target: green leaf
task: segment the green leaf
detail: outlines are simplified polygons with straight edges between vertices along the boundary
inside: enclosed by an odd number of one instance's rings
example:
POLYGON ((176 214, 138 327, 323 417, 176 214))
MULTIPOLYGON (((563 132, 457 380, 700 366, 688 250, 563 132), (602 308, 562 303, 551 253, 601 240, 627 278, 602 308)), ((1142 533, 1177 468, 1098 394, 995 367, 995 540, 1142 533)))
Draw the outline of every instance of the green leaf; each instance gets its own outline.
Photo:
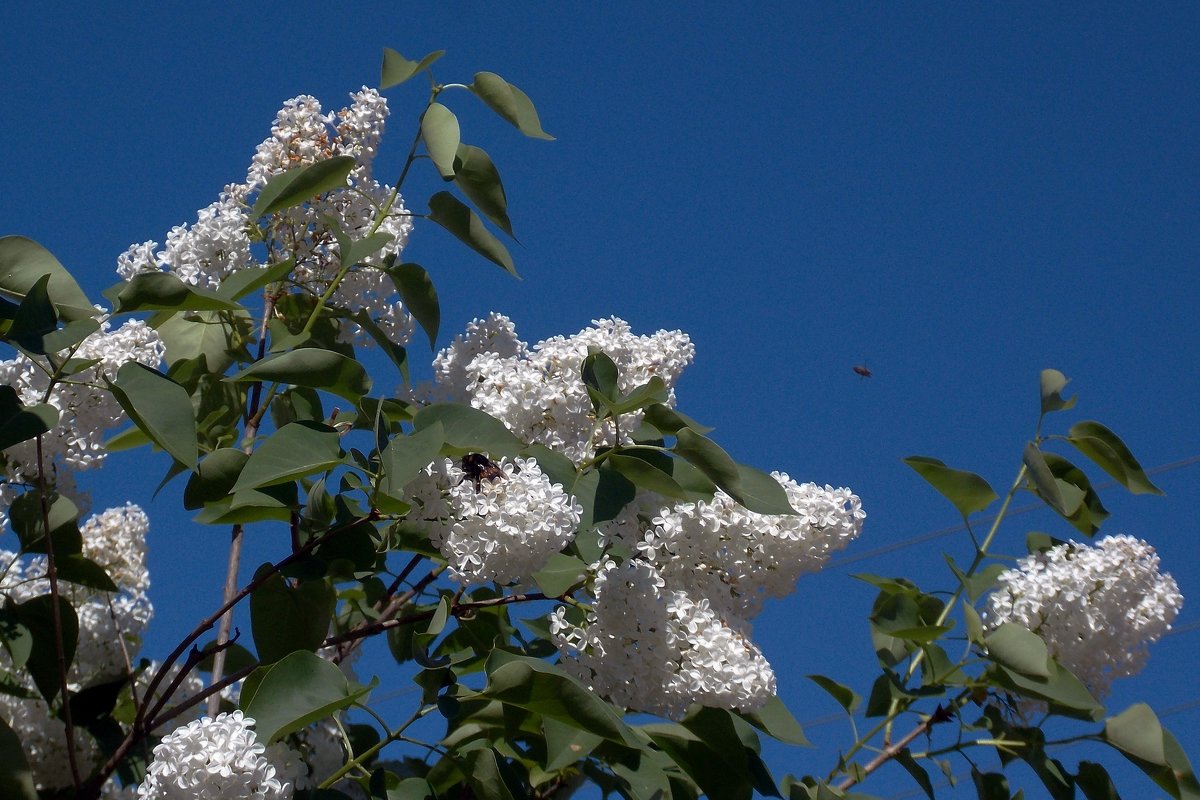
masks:
POLYGON ((348 176, 355 165, 355 158, 348 156, 334 156, 334 157, 286 171, 273 177, 260 191, 251 211, 252 216, 256 218, 300 205, 325 192, 345 187, 348 176))
POLYGON ((119 588, 99 564, 77 553, 56 558, 56 568, 59 579, 105 592, 118 592, 119 588))
POLYGON ((448 192, 442 191, 435 194, 429 201, 430 210, 429 219, 441 226, 465 244, 481 255, 504 269, 515 277, 519 277, 507 248, 488 230, 482 221, 471 209, 448 192))
POLYGON ((299 478, 331 469, 341 463, 339 437, 336 430, 323 424, 301 421, 288 424, 276 431, 253 452, 241 471, 233 488, 235 492, 245 489, 254 489, 292 481, 299 478))
POLYGON ((1049 680, 1028 677, 1001 664, 995 664, 986 674, 995 685, 1024 696, 1047 701, 1050 705, 1052 712, 1079 719, 1097 721, 1103 717, 1104 709, 1095 699, 1080 680, 1052 659, 1047 663, 1051 674, 1049 680))
POLYGON ((460 143, 460 127, 456 117, 447 107, 435 102, 429 105, 421 119, 421 135, 429 155, 444 180, 453 180, 455 176, 455 159, 460 143))
POLYGON ((640 488, 678 499, 688 499, 688 493, 684 491, 669 473, 663 471, 646 460, 628 455, 612 454, 604 461, 610 466, 640 488))
POLYGON ((1041 407, 1041 414, 1070 409, 1075 405, 1077 398, 1073 396, 1065 401, 1060 394, 1069 381, 1060 371, 1052 369, 1046 369, 1041 372, 1040 381, 1041 407))
POLYGON ((443 427, 446 444, 463 452, 479 452, 497 456, 514 456, 521 448, 521 443, 500 421, 482 411, 467 405, 447 403, 434 403, 418 411, 413 420, 415 430, 420 431, 439 421, 443 427))
POLYGON ((1065 518, 1070 519, 1078 510, 1084 499, 1084 493, 1076 487, 1055 477, 1042 454, 1035 444, 1030 442, 1025 447, 1023 459, 1036 493, 1049 506, 1065 518))
POLYGON ((426 333, 432 350, 434 348, 440 324, 440 309, 438 295, 427 271, 417 263, 404 263, 385 270, 391 279, 405 307, 426 333))
POLYGON ((1009 787, 1007 779, 1003 773, 982 773, 972 764, 971 775, 979 800, 1010 800, 1009 787))
POLYGON ((445 432, 441 422, 436 420, 428 426, 405 436, 396 436, 391 439, 381 454, 382 475, 378 485, 378 493, 400 501, 404 496, 404 487, 423 469, 436 459, 445 441, 445 432))
POLYGON ((277 662, 257 669, 246 679, 240 699, 240 706, 246 716, 254 718, 258 742, 269 744, 349 706, 370 690, 352 687, 338 666, 308 651, 297 651, 286 656, 277 662))
POLYGON ((1083 498, 1076 510, 1067 519, 1077 530, 1088 536, 1094 536, 1099 530, 1100 526, 1110 515, 1104 507, 1085 473, 1066 459, 1053 453, 1043 452, 1042 455, 1048 467, 1058 483, 1066 483, 1083 493, 1083 498))
POLYGON ((527 136, 545 140, 555 139, 542 130, 536 110, 528 97, 521 90, 498 75, 490 72, 480 72, 475 74, 474 81, 469 88, 487 105, 500 116, 527 136))
POLYGON ((290 274, 295 265, 294 259, 289 259, 264 267, 243 267, 226 276, 221 282, 215 294, 227 299, 236 301, 258 289, 282 280, 290 274))
POLYGON ((17 308, 7 334, 8 338, 17 342, 23 347, 37 354, 44 354, 48 351, 42 345, 42 337, 56 330, 58 325, 58 314, 49 296, 47 287, 51 276, 47 274, 42 276, 30 287, 17 308))
POLYGON ((29 491, 17 497, 9 507, 10 525, 17 536, 23 553, 47 553, 46 528, 47 520, 56 555, 60 557, 82 552, 82 537, 77 525, 79 512, 74 503, 64 495, 54 495, 49 498, 48 514, 43 515, 38 491, 29 491))
POLYGON ((659 376, 652 376, 648 382, 631 390, 628 394, 617 397, 614 401, 607 404, 608 412, 613 415, 627 414, 653 404, 659 404, 665 402, 668 397, 668 392, 664 381, 659 376))
POLYGON ((337 600, 336 589, 325 579, 311 580, 292 586, 277 572, 268 578, 250 596, 250 610, 254 642, 262 664, 273 663, 296 651, 312 652, 319 648, 327 635, 337 600))
POLYGON ((1160 786, 1176 798, 1200 799, 1200 784, 1186 755, 1173 735, 1163 727, 1149 706, 1138 703, 1116 716, 1105 721, 1103 739, 1122 752, 1126 757, 1160 786))
POLYGON ((588 757, 605 739, 575 726, 567 725, 551 718, 543 718, 541 722, 545 738, 546 748, 546 761, 544 767, 545 771, 552 772, 563 769, 588 757))
POLYGON ((460 143, 457 150, 454 174, 454 179, 457 186, 486 218, 511 237, 515 238, 507 212, 507 199, 499 173, 489 156, 482 148, 460 143))
POLYGON ((1085 421, 1074 424, 1068 431, 1068 441, 1112 477, 1134 494, 1165 494, 1151 482, 1137 460, 1119 437, 1105 426, 1096 421, 1085 421))
POLYGON ((0 451, 49 431, 58 423, 59 413, 57 408, 48 404, 39 404, 31 406, 23 406, 14 388, 8 385, 0 385, 0 451))
POLYGON ((728 454, 714 442, 689 428, 681 428, 676 433, 676 442, 672 450, 697 468, 741 505, 754 512, 771 515, 786 515, 797 513, 791 507, 784 489, 772 476, 748 466, 736 464, 728 454))
MULTIPOLYGON (((222 374, 234 359, 230 349, 235 325, 225 318, 230 315, 212 311, 201 311, 173 315, 157 325, 157 329, 166 347, 168 364, 173 365, 182 361, 203 358, 209 372, 222 374)), ((239 314, 238 321, 244 325, 248 323, 250 317, 239 314)))
POLYGON ((10 235, 0 237, 0 292, 16 298, 24 298, 33 286, 44 276, 49 275, 47 290, 61 317, 72 320, 94 317, 96 312, 95 308, 68 270, 47 250, 36 242, 26 237, 10 235))
POLYGON ((652 404, 645 409, 645 420, 663 433, 674 434, 681 428, 686 427, 697 433, 703 434, 710 432, 713 428, 699 424, 694 420, 678 411, 663 404, 652 404))
POLYGON ((624 746, 641 749, 639 740, 612 708, 576 680, 545 661, 495 650, 489 657, 486 668, 488 680, 483 696, 550 718, 624 746))
POLYGON ((930 800, 934 800, 935 795, 927 771, 916 762, 908 748, 904 748, 896 754, 895 759, 914 779, 930 800))
POLYGON ((0 796, 12 800, 38 800, 38 793, 35 786, 34 775, 25 756, 22 740, 4 720, 0 718, 0 796))
POLYGON ((985 644, 990 658, 1026 676, 1048 680, 1052 675, 1048 666, 1049 656, 1047 647, 1043 639, 1023 626, 1013 623, 1002 623, 997 629, 985 637, 985 644))
POLYGON ((976 474, 947 467, 943 462, 934 458, 922 456, 912 456, 902 460, 907 464, 953 504, 964 518, 975 512, 983 510, 999 497, 984 479, 976 474))
POLYGON ((495 750, 488 748, 479 748, 468 752, 465 757, 465 778, 472 791, 472 796, 484 800, 514 800, 514 796, 505 782, 495 750))
POLYGON ((129 281, 116 284, 113 288, 114 314, 129 313, 154 310, 179 311, 222 310, 235 311, 242 309, 240 305, 206 289, 186 284, 173 274, 166 272, 143 272, 134 275, 129 281))
POLYGON ((363 366, 354 359, 331 351, 318 348, 304 348, 272 355, 231 376, 227 380, 236 382, 259 381, 284 383, 326 391, 340 396, 355 404, 371 390, 371 380, 363 366))
POLYGON ((596 347, 589 347, 587 355, 581 363, 581 377, 595 408, 599 410, 618 397, 618 368, 609 356, 596 347))
POLYGON ((111 388, 114 396, 136 426, 156 444, 188 469, 194 468, 198 455, 196 424, 191 399, 186 389, 155 370, 136 362, 128 362, 120 367, 111 388))
POLYGON ((763 707, 753 712, 737 712, 741 717, 757 728, 783 743, 806 746, 810 746, 799 722, 778 696, 772 696, 763 707))
POLYGON ((1078 773, 1075 778, 1076 785, 1082 790, 1087 800, 1122 800, 1107 772, 1102 765, 1093 762, 1081 761, 1078 766, 1078 773))
POLYGON ((205 504, 223 499, 231 493, 241 471, 249 457, 244 451, 231 448, 220 448, 207 455, 200 463, 197 469, 190 477, 185 487, 183 499, 184 508, 190 510, 202 508, 205 504))
POLYGON ((806 676, 823 689, 851 715, 855 713, 862 700, 861 696, 848 687, 824 676, 812 674, 806 676))
POLYGON ((559 597, 563 595, 572 587, 582 583, 587 575, 587 565, 575 557, 556 552, 548 560, 545 566, 533 575, 534 581, 544 594, 548 597, 559 597))
POLYGON ((380 89, 386 89, 405 82, 428 67, 444 55, 445 50, 437 50, 430 53, 419 61, 410 61, 392 48, 385 48, 381 70, 380 89))
MULTIPOLYGON (((47 594, 32 598, 15 606, 16 618, 29 632, 32 638, 32 648, 25 666, 42 696, 50 704, 59 693, 60 689, 57 655, 59 647, 53 620, 54 597, 47 594)), ((75 610, 65 598, 60 596, 57 600, 62 633, 61 646, 65 662, 68 666, 72 663, 78 640, 79 625, 75 610)))

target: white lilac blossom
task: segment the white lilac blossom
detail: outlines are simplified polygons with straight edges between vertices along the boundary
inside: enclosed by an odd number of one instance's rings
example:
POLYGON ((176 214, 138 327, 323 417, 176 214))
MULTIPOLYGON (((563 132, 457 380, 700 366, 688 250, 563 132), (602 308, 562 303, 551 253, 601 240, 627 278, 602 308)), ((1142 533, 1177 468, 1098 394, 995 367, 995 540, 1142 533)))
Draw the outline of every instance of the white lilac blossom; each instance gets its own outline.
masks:
POLYGON ((240 710, 190 722, 167 735, 154 749, 154 757, 138 790, 139 800, 287 800, 292 797, 301 765, 295 756, 279 743, 266 747, 258 741, 252 718, 244 717, 240 710))
MULTIPOLYGON (((44 369, 25 356, 0 362, 0 383, 12 386, 23 404, 30 405, 46 402, 58 409, 60 417, 55 427, 42 437, 43 467, 49 479, 56 470, 85 470, 99 465, 105 458, 103 436, 126 420, 124 413, 104 384, 104 379, 113 380, 120 366, 132 361, 156 368, 164 356, 165 349, 157 332, 140 320, 130 320, 113 330, 107 322, 81 342, 73 357, 82 361, 97 360, 95 364, 71 376, 68 382, 57 382, 46 398, 49 376, 44 369)), ((14 482, 33 482, 37 473, 36 441, 29 440, 4 449, 4 459, 7 479, 14 482)))
POLYGON ((177 226, 168 234, 162 250, 154 240, 133 245, 117 259, 117 273, 127 280, 144 271, 168 271, 187 284, 215 289, 226 276, 246 267, 258 266, 251 248, 251 231, 255 223, 250 213, 254 197, 272 178, 284 172, 338 156, 351 156, 355 162, 345 187, 333 190, 305 205, 288 209, 270 217, 264 236, 271 264, 294 257, 296 263, 287 281, 304 296, 322 296, 341 268, 337 230, 356 241, 371 233, 386 234, 390 239, 374 254, 349 268, 328 301, 328 307, 358 319, 355 323, 343 318, 339 337, 345 342, 371 343, 363 325, 373 326, 391 341, 403 345, 413 336, 414 320, 400 302, 391 279, 380 268, 386 258, 398 255, 406 244, 413 224, 397 193, 372 178, 372 166, 388 113, 387 102, 375 89, 365 88, 351 95, 351 104, 337 112, 324 113, 318 100, 306 94, 287 101, 276 116, 270 136, 257 147, 244 182, 229 184, 214 203, 199 212, 195 224, 177 226))
MULTIPOLYGON (((512 321, 495 313, 485 320, 476 320, 434 359, 434 383, 428 394, 434 399, 468 403, 501 420, 523 442, 544 444, 579 463, 593 456, 597 446, 614 443, 616 433, 610 420, 599 424, 581 377, 581 365, 591 346, 600 349, 613 360, 619 371, 618 389, 624 394, 658 376, 668 389, 668 404, 674 405, 674 384, 694 356, 694 348, 686 333, 661 330, 649 336, 634 335, 627 323, 615 317, 593 321, 593 325, 570 337, 556 336, 530 347, 517 339, 512 321)), ((628 433, 640 424, 641 412, 622 415, 622 441, 629 442, 628 433)))
POLYGON ((1159 571, 1159 559, 1152 546, 1129 535, 1107 536, 1092 546, 1069 542, 1020 559, 1014 569, 1007 570, 998 577, 999 586, 989 597, 985 618, 990 629, 1007 622, 1019 624, 1039 635, 1046 642, 1051 654, 1101 698, 1107 694, 1113 679, 1138 673, 1148 658, 1148 645, 1167 633, 1184 600, 1173 577, 1159 571))
POLYGON ((718 611, 747 620, 758 613, 765 599, 787 596, 802 575, 818 571, 833 553, 843 549, 860 534, 865 515, 858 497, 845 488, 822 487, 812 483, 798 484, 785 473, 773 472, 772 477, 783 486, 796 515, 764 515, 746 509, 721 490, 709 501, 679 504, 664 509, 640 530, 640 540, 624 542, 656 565, 669 585, 708 599, 718 611))
POLYGON ((562 666, 598 693, 620 706, 675 718, 682 716, 691 703, 747 711, 758 709, 775 694, 775 675, 759 649, 746 638, 741 621, 719 616, 704 599, 696 600, 683 591, 670 589, 653 564, 634 558, 619 565, 611 561, 599 566, 595 583, 595 603, 580 626, 570 623, 565 607, 558 607, 549 620, 552 637, 563 656, 562 666))
POLYGON ((408 516, 423 528, 448 561, 453 579, 466 583, 497 582, 502 584, 527 583, 554 553, 561 551, 574 537, 583 509, 559 484, 552 484, 533 458, 496 461, 504 478, 480 480, 478 488, 456 462, 446 458, 434 463, 406 488, 406 494, 415 506, 408 516))

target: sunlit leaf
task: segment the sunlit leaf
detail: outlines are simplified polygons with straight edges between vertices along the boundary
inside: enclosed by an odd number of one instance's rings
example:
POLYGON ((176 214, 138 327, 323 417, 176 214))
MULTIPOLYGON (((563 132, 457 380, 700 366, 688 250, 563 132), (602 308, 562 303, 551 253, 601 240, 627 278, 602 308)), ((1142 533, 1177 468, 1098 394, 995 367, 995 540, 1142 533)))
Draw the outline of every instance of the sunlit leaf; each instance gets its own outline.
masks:
POLYGON ((1076 513, 1085 496, 1082 490, 1055 477, 1042 454, 1035 444, 1031 442, 1026 445, 1023 455, 1023 460, 1032 483, 1039 497, 1063 517, 1068 519, 1076 513))
POLYGON ((999 627, 985 637, 985 645, 991 658, 1024 675, 1037 678, 1049 679, 1051 675, 1048 665, 1048 649, 1043 639, 1019 624, 1011 623, 1002 623, 999 627))
POLYGON ((194 467, 198 456, 197 433, 192 402, 187 390, 157 371, 136 362, 128 362, 120 367, 112 387, 113 395, 134 423, 140 429, 156 444, 189 469, 194 467))
POLYGON ((296 651, 273 664, 258 668, 245 680, 239 704, 246 716, 254 718, 258 742, 269 744, 349 706, 367 693, 368 689, 352 687, 339 667, 328 660, 306 651, 296 651))
POLYGON ((421 136, 425 143, 428 154, 444 180, 451 180, 455 178, 455 159, 460 143, 460 127, 456 117, 447 107, 435 102, 429 105, 421 119, 421 136))
POLYGON ((256 290, 275 282, 281 281, 289 275, 296 264, 293 259, 289 259, 264 267, 242 267, 227 275, 221 282, 216 292, 219 296, 232 300, 237 300, 256 290))
POLYGON ((331 469, 341 463, 338 431, 323 424, 302 421, 288 424, 276 431, 255 449, 242 469, 234 486, 234 491, 264 487, 296 480, 298 478, 331 469))
POLYGON ((1052 369, 1046 369, 1041 372, 1040 380, 1041 410, 1042 415, 1051 412, 1070 409, 1075 405, 1077 397, 1073 396, 1065 401, 1060 394, 1069 381, 1060 371, 1052 369))
POLYGON ((114 314, 154 310, 183 311, 218 310, 235 311, 241 309, 240 305, 204 288, 187 284, 170 272, 143 272, 135 274, 130 280, 113 286, 114 314))
POLYGON ((850 714, 855 713, 863 698, 848 687, 822 675, 810 674, 806 676, 823 689, 850 714))
POLYGON ((401 84, 427 68, 444 54, 445 50, 437 50, 428 54, 419 61, 410 61, 392 48, 385 48, 381 70, 380 89, 386 89, 401 84))
POLYGON ((197 470, 190 476, 185 488, 183 498, 184 508, 190 510, 199 509, 207 503, 222 499, 230 494, 249 456, 241 450, 230 448, 220 448, 207 455, 199 464, 197 470))
POLYGON ((250 595, 250 610, 254 642, 262 664, 270 664, 295 651, 314 652, 327 636, 337 599, 335 588, 325 579, 311 580, 291 585, 277 572, 269 577, 250 595))
POLYGON ((356 404, 371 389, 371 380, 362 365, 354 359, 322 348, 304 348, 297 350, 271 355, 226 379, 239 382, 259 381, 284 383, 316 389, 336 394, 356 404))
POLYGON ((43 276, 49 276, 47 290, 61 317, 70 320, 82 319, 94 316, 97 311, 68 270, 47 250, 35 241, 23 236, 9 235, 0 237, 0 292, 16 298, 23 298, 43 276))
POLYGON ((471 89, 486 104, 499 115, 527 136, 552 141, 553 137, 543 131, 534 105, 520 89, 493 72, 480 72, 475 74, 471 89))
POLYGON ((801 726, 792 713, 778 696, 772 696, 761 709, 751 712, 738 712, 740 716, 756 727, 779 741, 789 744, 808 746, 811 744, 805 736, 801 726))
POLYGON ((406 436, 394 436, 381 454, 381 462, 382 474, 378 486, 379 493, 398 500, 404 496, 404 487, 423 469, 435 460, 445 441, 445 432, 441 422, 436 420, 429 425, 406 436))
POLYGON ((500 421, 480 410, 466 405, 447 403, 435 403, 421 409, 415 416, 413 422, 415 429, 419 431, 439 421, 443 427, 446 444, 465 452, 479 452, 497 456, 513 456, 521 449, 521 443, 500 421))

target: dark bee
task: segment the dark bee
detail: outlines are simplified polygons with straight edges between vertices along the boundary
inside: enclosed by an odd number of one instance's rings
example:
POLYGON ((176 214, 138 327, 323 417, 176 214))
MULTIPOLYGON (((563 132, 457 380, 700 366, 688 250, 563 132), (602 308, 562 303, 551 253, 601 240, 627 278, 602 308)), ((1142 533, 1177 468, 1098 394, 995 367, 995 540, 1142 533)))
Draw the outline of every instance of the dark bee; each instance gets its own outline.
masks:
POLYGON ((872 377, 872 372, 865 365, 856 365, 852 367, 853 372, 863 378, 867 378, 872 377))
POLYGON ((468 453, 461 458, 461 465, 464 475, 459 484, 469 479, 473 482, 476 492, 480 492, 482 480, 495 481, 504 479, 505 475, 501 468, 489 460, 486 456, 476 453, 468 453))

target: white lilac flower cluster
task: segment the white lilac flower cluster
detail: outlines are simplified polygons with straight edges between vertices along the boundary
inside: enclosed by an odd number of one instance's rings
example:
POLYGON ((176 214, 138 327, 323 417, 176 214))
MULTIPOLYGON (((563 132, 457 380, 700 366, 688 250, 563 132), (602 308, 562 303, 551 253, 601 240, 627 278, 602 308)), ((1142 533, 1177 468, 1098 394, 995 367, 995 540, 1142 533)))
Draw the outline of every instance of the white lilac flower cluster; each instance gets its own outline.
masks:
POLYGON ((190 722, 164 737, 154 749, 154 757, 138 790, 139 800, 204 800, 222 798, 233 800, 289 800, 294 793, 296 780, 300 777, 299 764, 286 753, 287 746, 279 743, 267 747, 258 741, 253 727, 254 719, 245 717, 240 710, 190 722))
POLYGON ((594 588, 595 602, 583 625, 572 625, 563 606, 551 614, 551 632, 559 649, 572 655, 563 659, 563 667, 617 705, 670 717, 681 717, 691 703, 746 710, 758 708, 775 694, 775 674, 758 648, 739 630, 713 610, 706 599, 695 601, 686 592, 670 589, 659 571, 649 563, 635 558, 620 564, 607 560, 597 571, 594 588))
POLYGON ((618 568, 610 561, 600 567, 596 581, 596 603, 581 625, 570 624, 565 607, 557 610, 550 623, 553 638, 563 656, 563 665, 595 689, 620 705, 670 716, 680 716, 691 702, 743 710, 758 708, 775 694, 774 674, 757 648, 748 641, 752 620, 766 598, 788 595, 801 575, 818 570, 830 556, 859 535, 865 516, 858 498, 848 490, 797 483, 778 471, 772 475, 783 487, 797 515, 763 515, 745 509, 720 490, 711 501, 674 504, 652 494, 641 494, 615 518, 600 527, 602 542, 618 543, 635 556, 618 568))
MULTIPOLYGON (((107 322, 81 342, 73 357, 82 361, 96 361, 93 365, 71 376, 69 382, 57 382, 46 397, 49 377, 43 366, 23 355, 0 362, 0 383, 14 387, 22 404, 31 405, 46 402, 58 409, 60 416, 57 426, 42 436, 43 467, 51 481, 57 472, 59 489, 70 488, 69 471, 90 469, 101 464, 106 454, 103 448, 104 436, 126 419, 124 413, 103 382, 114 379, 120 366, 131 361, 152 367, 158 366, 164 356, 164 347, 157 332, 140 320, 130 320, 113 330, 107 322)), ((4 478, 13 483, 33 483, 38 470, 35 440, 28 440, 4 449, 4 478)), ((6 521, 6 511, 16 492, 10 487, 0 495, 0 525, 6 521)))
POLYGON ((1052 655, 1100 697, 1107 695, 1113 679, 1138 673, 1147 661, 1149 645, 1168 631, 1184 600, 1173 577, 1159 571, 1159 559, 1152 546, 1129 535, 1107 536, 1091 546, 1069 542, 1023 558, 1015 566, 999 575, 999 586, 989 597, 985 618, 990 629, 1007 622, 1023 625, 1044 639, 1052 655))
MULTIPOLYGON (((81 526, 84 555, 108 567, 118 592, 108 593, 60 581, 60 590, 75 609, 79 626, 78 644, 68 677, 69 687, 75 691, 124 676, 137 653, 153 610, 146 593, 150 583, 145 565, 145 539, 150 523, 139 507, 128 505, 94 515, 81 526)), ((71 783, 64 725, 26 676, 25 687, 31 696, 26 698, 0 693, 0 715, 20 738, 38 786, 45 789, 63 788, 71 783)), ((44 561, 40 556, 23 560, 14 553, 0 550, 0 592, 17 604, 49 593, 44 561)), ((75 728, 77 758, 81 764, 94 766, 100 752, 95 741, 83 729, 75 728)), ((10 657, 0 650, 0 667, 11 668, 10 657)))
MULTIPOLYGON (((372 177, 372 166, 388 113, 387 101, 374 89, 365 88, 351 95, 351 105, 336 112, 324 113, 318 100, 305 94, 287 101, 278 112, 269 137, 257 147, 244 183, 227 185, 217 201, 200 211, 196 223, 172 228, 162 249, 153 240, 133 245, 117 259, 117 273, 127 280, 142 271, 169 271, 186 283, 212 289, 237 270, 256 265, 250 233, 255 223, 250 214, 253 196, 278 174, 337 156, 350 156, 356 160, 345 187, 326 194, 306 206, 289 209, 275 216, 265 235, 272 263, 294 257, 296 261, 290 280, 304 295, 322 295, 341 266, 337 239, 329 219, 354 241, 362 238, 373 229, 390 236, 390 242, 360 265, 354 265, 332 294, 328 305, 352 315, 363 311, 391 341, 404 345, 412 335, 415 322, 400 302, 389 277, 379 269, 386 257, 400 254, 413 225, 398 195, 372 177)), ((341 331, 343 340, 371 341, 356 324, 344 324, 341 331)))
POLYGON ((415 505, 408 518, 417 522, 448 561, 453 579, 466 583, 529 583, 533 574, 573 539, 582 515, 582 507, 558 484, 552 484, 533 458, 496 461, 504 477, 480 480, 478 486, 451 458, 434 462, 406 488, 406 495, 415 505))
MULTIPOLYGON (((599 423, 581 377, 581 366, 590 346, 599 348, 613 360, 619 371, 618 389, 624 394, 658 376, 668 388, 670 405, 674 404, 673 388, 682 371, 694 358, 694 348, 688 336, 680 331, 661 331, 649 336, 634 335, 626 322, 616 318, 594 320, 593 326, 569 337, 557 336, 530 346, 517 338, 514 324, 506 317, 494 313, 485 319, 473 321, 434 361, 434 383, 429 392, 431 399, 467 403, 501 420, 519 438, 528 443, 539 443, 564 454, 578 464, 594 455, 597 446, 614 443, 615 433, 611 420, 599 423)), ((622 416, 622 437, 628 442, 628 432, 640 425, 641 412, 622 416)))

